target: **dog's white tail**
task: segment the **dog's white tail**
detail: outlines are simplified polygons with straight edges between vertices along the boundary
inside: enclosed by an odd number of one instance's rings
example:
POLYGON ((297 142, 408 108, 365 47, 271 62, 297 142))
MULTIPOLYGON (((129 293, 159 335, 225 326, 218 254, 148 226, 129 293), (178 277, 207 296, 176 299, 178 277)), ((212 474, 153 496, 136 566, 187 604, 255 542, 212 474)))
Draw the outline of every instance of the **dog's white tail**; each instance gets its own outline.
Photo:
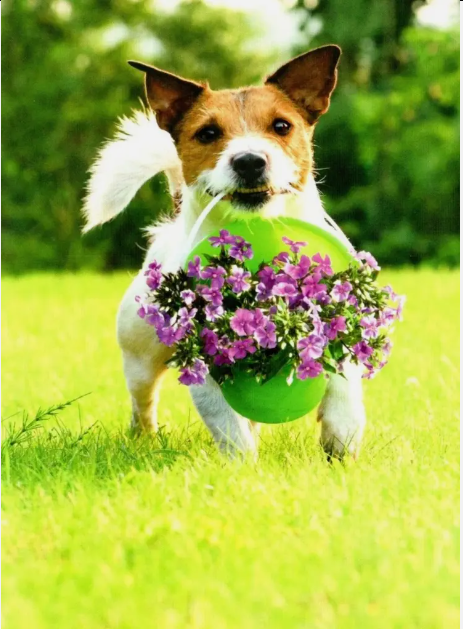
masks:
POLYGON ((119 120, 116 136, 102 147, 90 170, 91 174, 83 207, 86 223, 83 229, 84 232, 113 218, 123 210, 145 182, 163 170, 168 177, 170 189, 172 194, 179 190, 183 180, 180 161, 173 140, 167 132, 160 129, 152 112, 137 111, 131 118, 123 118, 119 120))

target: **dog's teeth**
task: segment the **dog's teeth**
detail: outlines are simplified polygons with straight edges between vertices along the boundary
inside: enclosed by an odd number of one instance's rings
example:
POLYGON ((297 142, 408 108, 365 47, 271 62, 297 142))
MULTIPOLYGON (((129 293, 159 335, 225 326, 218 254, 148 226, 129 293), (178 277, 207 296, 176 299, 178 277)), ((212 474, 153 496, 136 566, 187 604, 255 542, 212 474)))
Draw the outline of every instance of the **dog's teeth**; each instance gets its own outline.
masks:
POLYGON ((259 186, 261 187, 249 188, 238 188, 237 187, 236 192, 241 193, 252 193, 265 192, 269 190, 270 189, 266 186, 259 186))

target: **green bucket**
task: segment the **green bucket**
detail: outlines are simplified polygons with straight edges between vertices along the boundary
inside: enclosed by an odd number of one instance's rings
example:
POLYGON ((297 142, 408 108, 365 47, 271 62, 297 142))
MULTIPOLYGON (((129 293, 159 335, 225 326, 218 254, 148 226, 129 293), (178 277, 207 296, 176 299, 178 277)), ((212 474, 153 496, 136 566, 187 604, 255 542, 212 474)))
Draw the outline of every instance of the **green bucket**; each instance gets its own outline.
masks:
MULTIPOLYGON (((241 415, 256 422, 271 424, 283 423, 295 420, 307 414, 317 406, 323 397, 326 387, 326 376, 322 374, 316 378, 302 381, 294 377, 290 385, 287 381, 290 372, 289 365, 263 384, 258 383, 250 374, 236 367, 233 382, 227 381, 221 385, 223 395, 232 408, 241 415)), ((345 245, 332 235, 321 228, 293 218, 266 219, 258 216, 253 216, 245 220, 236 220, 223 227, 232 234, 240 236, 252 244, 254 255, 253 260, 246 260, 245 265, 251 272, 256 272, 261 262, 271 262, 275 255, 289 249, 282 241, 283 235, 295 241, 304 241, 308 243, 300 252, 310 256, 319 253, 330 257, 333 269, 336 273, 347 268, 352 258, 345 245)), ((188 261, 199 255, 203 264, 207 263, 206 255, 216 255, 218 251, 207 239, 211 236, 218 236, 219 229, 197 245, 188 257, 188 261)))

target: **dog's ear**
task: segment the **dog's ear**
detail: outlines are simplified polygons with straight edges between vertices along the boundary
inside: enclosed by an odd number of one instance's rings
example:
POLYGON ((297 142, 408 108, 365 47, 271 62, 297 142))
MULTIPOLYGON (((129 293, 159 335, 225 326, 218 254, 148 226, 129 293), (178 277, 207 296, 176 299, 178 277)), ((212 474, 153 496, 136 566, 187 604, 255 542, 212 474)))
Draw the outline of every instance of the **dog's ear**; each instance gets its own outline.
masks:
POLYGON ((302 109, 308 122, 312 124, 317 120, 319 116, 328 110, 330 102, 330 96, 335 87, 337 78, 337 64, 342 50, 336 45, 327 45, 303 54, 291 60, 282 66, 273 74, 266 79, 266 84, 276 85, 302 109))
POLYGON ((135 61, 128 61, 129 65, 141 71, 145 72, 145 82, 146 94, 149 104, 156 114, 157 122, 162 129, 171 133, 176 124, 193 104, 198 97, 204 90, 204 86, 192 81, 187 80, 149 65, 135 61))

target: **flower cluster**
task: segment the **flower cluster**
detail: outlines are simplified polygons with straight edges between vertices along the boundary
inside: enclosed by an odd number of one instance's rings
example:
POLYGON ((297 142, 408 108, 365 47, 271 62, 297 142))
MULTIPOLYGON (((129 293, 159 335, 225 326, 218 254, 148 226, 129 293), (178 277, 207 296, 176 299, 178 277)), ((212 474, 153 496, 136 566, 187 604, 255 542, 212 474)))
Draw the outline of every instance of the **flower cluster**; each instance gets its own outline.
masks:
POLYGON ((254 274, 245 265, 253 256, 252 246, 241 237, 223 230, 209 241, 219 252, 214 256, 207 256, 207 263, 203 265, 198 255, 188 263, 187 269, 163 275, 160 264, 152 262, 145 271, 148 292, 142 297, 137 297, 139 305, 138 315, 155 328, 160 341, 174 351, 169 363, 180 368, 180 382, 188 386, 203 384, 208 373, 220 383, 233 376, 234 368, 244 369, 261 382, 268 380, 287 365, 291 365, 291 375, 303 380, 316 377, 325 372, 342 374, 346 360, 364 365, 364 377, 371 378, 386 364, 392 345, 388 335, 395 321, 401 319, 404 297, 396 295, 390 286, 380 287, 376 281, 380 267, 373 256, 366 252, 353 253, 353 261, 346 270, 334 274, 329 256, 317 254, 310 257, 300 252, 308 243, 282 238, 289 251, 282 251, 270 262, 261 264, 254 274))

